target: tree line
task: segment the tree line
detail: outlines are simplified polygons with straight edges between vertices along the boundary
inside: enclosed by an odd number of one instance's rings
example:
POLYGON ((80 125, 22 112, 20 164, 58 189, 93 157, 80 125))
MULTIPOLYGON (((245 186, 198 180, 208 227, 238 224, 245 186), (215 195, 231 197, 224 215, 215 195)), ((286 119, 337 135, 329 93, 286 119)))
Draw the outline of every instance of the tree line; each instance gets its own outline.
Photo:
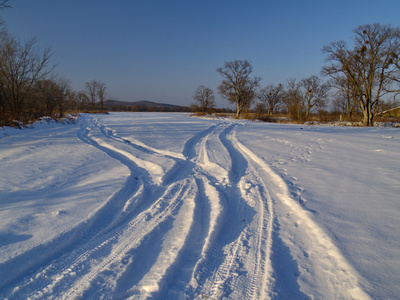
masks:
MULTIPOLYGON (((289 114, 293 120, 307 121, 313 113, 324 111, 330 101, 333 109, 348 119, 352 119, 359 111, 362 115, 363 126, 373 126, 375 116, 381 111, 392 108, 399 104, 396 98, 400 93, 400 28, 376 23, 360 26, 353 30, 354 36, 354 42, 352 46, 348 46, 344 41, 334 42, 322 48, 322 52, 326 55, 327 65, 322 68, 321 76, 327 78, 324 82, 321 77, 314 75, 300 80, 290 79, 284 84, 270 84, 260 89, 261 78, 251 75, 253 70, 250 62, 246 60, 238 60, 225 62, 223 66, 216 70, 222 77, 222 81, 218 88, 220 95, 230 102, 236 105, 236 118, 240 117, 250 109, 251 105, 257 101, 256 111, 263 112, 272 115, 277 112, 289 114)), ((199 86, 193 97, 196 102, 195 107, 199 110, 204 112, 211 111, 215 105, 215 98, 212 90, 204 86, 199 86)))
MULTIPOLYGON (((108 98, 106 84, 97 80, 87 81, 83 91, 74 91, 71 86, 71 82, 55 73, 55 67, 52 61, 52 52, 50 48, 40 49, 37 45, 37 39, 33 38, 23 42, 19 40, 7 31, 5 24, 0 19, 0 126, 14 125, 14 119, 24 123, 43 116, 58 117, 63 117, 67 111, 104 111, 104 103, 108 98)), ((2 0, 0 4, 0 10, 9 7, 6 0, 2 0)))

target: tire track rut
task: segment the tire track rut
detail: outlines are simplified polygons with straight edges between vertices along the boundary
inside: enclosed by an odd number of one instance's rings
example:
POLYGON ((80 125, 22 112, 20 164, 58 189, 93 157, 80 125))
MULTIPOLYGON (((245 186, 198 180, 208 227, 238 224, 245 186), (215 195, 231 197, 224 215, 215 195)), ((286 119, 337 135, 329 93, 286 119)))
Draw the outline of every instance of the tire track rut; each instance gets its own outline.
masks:
MULTIPOLYGON (((49 246, 55 246, 54 251, 45 255, 31 274, 23 271, 4 285, 10 299, 26 298, 37 299, 115 298, 120 299, 205 299, 271 299, 279 297, 279 290, 276 286, 280 271, 274 269, 273 250, 284 250, 284 260, 292 259, 300 271, 293 280, 296 284, 308 278, 305 269, 313 270, 314 274, 322 274, 321 268, 331 269, 340 267, 342 271, 336 276, 325 275, 321 288, 331 288, 340 282, 348 282, 348 291, 331 291, 338 298, 349 296, 363 298, 364 294, 359 288, 353 272, 333 244, 302 208, 291 197, 287 185, 267 164, 237 139, 238 128, 246 125, 240 122, 223 120, 200 131, 185 142, 182 153, 176 153, 151 147, 131 137, 122 137, 98 118, 88 116, 83 118, 78 136, 81 141, 94 147, 128 168, 130 172, 125 182, 105 203, 98 211, 77 227, 54 240, 49 246), (18 288, 12 289, 11 281, 18 282, 18 288), (320 260, 310 260, 320 254, 320 260)), ((295 295, 304 297, 311 294, 299 288, 295 295)))

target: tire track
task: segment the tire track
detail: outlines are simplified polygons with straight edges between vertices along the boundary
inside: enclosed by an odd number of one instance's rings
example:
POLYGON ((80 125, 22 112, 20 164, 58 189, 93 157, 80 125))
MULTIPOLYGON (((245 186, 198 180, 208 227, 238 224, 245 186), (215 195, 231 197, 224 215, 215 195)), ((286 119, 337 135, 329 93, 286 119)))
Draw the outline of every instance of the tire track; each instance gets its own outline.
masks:
POLYGON ((143 143, 131 137, 127 138, 119 137, 115 131, 103 124, 96 118, 94 121, 95 125, 99 128, 103 135, 109 138, 124 144, 127 144, 136 149, 140 151, 151 155, 160 156, 173 159, 179 159, 181 160, 186 158, 183 154, 170 151, 157 149, 143 143))
MULTIPOLYGON (((244 124, 222 121, 199 132, 186 141, 182 153, 176 153, 151 147, 131 137, 127 138, 118 136, 115 131, 95 118, 83 117, 78 138, 126 166, 131 171, 125 182, 102 207, 83 223, 46 245, 55 248, 46 252, 42 260, 36 260, 35 268, 29 265, 1 287, 9 298, 52 299, 98 298, 137 299, 157 298, 162 299, 269 299, 281 296, 273 275, 282 274, 272 268, 277 265, 271 250, 287 249, 282 260, 298 267, 298 272, 290 279, 298 285, 298 294, 294 287, 290 292, 298 296, 319 297, 306 289, 311 286, 313 290, 327 290, 336 298, 368 299, 359 286, 356 274, 324 232, 292 197, 286 183, 264 161, 238 140, 237 129, 244 124), (163 158, 174 164, 171 168, 161 168, 163 158)), ((25 254, 24 259, 28 260, 30 254, 38 255, 40 248, 25 254)))
MULTIPOLYGON (((122 236, 115 245, 118 250, 113 249, 114 256, 101 258, 93 269, 85 274, 80 274, 81 279, 61 297, 66 299, 71 297, 84 295, 85 288, 90 291, 87 285, 96 281, 105 270, 120 269, 119 274, 114 274, 116 284, 108 290, 101 291, 102 294, 113 293, 127 297, 133 296, 138 293, 143 297, 156 293, 164 286, 172 265, 177 264, 177 257, 185 246, 191 226, 195 207, 193 197, 188 196, 191 192, 186 192, 182 190, 193 191, 194 187, 194 178, 193 175, 182 178, 177 178, 166 186, 168 191, 175 186, 184 186, 177 197, 178 202, 169 200, 167 206, 163 207, 161 216, 155 213, 154 206, 158 206, 159 199, 150 207, 137 216, 126 227, 123 236, 131 236, 127 232, 134 228, 133 232, 141 231, 140 239, 129 239, 122 236), (163 241, 156 255, 152 254, 154 263, 140 275, 136 275, 137 280, 133 282, 128 280, 137 262, 134 249, 144 246, 144 238, 152 240, 152 236, 163 241), (118 263, 118 258, 129 256, 128 263, 118 263), (141 219, 141 214, 150 213, 147 217, 141 219), (169 219, 168 223, 162 216, 169 219), (146 227, 140 229, 141 224, 146 227), (169 224, 162 225, 164 221, 169 224), (172 238, 180 236, 177 240, 172 238), (137 219, 137 223, 131 223, 137 219), (153 233, 156 229, 159 233, 153 233), (173 254, 170 249, 174 249, 173 254), (183 221, 187 222, 184 226, 183 221), (183 228, 186 230, 178 230, 183 228)), ((131 161, 138 162, 131 156, 100 139, 91 136, 91 141, 95 143, 108 153, 113 152, 126 157, 131 161)), ((180 164, 182 170, 189 174, 193 174, 195 165, 188 159, 180 164)), ((197 144, 196 139, 202 138, 201 132, 197 137, 188 141, 194 148, 197 144)), ((143 249, 141 259, 148 260, 149 254, 145 254, 143 249)), ((153 178, 148 177, 143 180, 145 185, 153 178)), ((192 149, 186 146, 188 153, 194 153, 192 149)), ((78 260, 75 265, 81 266, 83 262, 78 260)), ((161 190, 165 187, 157 182, 161 190)), ((113 234, 111 240, 116 236, 113 234)), ((87 261, 86 256, 83 261, 87 261)))
MULTIPOLYGON (((289 246, 291 252, 299 267, 300 274, 296 274, 299 278, 300 282, 305 280, 309 283, 304 286, 314 285, 314 290, 329 290, 330 294, 336 299, 369 299, 368 295, 360 288, 355 270, 348 264, 340 252, 329 238, 323 231, 311 218, 308 212, 304 210, 299 203, 292 199, 287 186, 281 177, 280 177, 262 160, 233 136, 232 140, 235 146, 247 157, 249 162, 256 168, 263 179, 264 186, 268 188, 272 200, 269 205, 274 206, 279 215, 278 218, 279 224, 282 229, 280 233, 285 244, 289 246), (309 274, 313 274, 311 278, 309 274)), ((321 295, 312 295, 310 291, 303 290, 310 297, 320 297, 321 295)))
MULTIPOLYGON (((142 290, 149 292, 153 292, 147 288, 146 287, 151 286, 155 287, 162 284, 156 281, 161 280, 162 276, 165 271, 161 273, 160 268, 154 267, 157 265, 156 262, 146 274, 143 274, 142 279, 138 284, 138 286, 145 286, 141 289, 136 286, 136 287, 130 289, 125 292, 129 295, 133 291, 142 290), (157 271, 156 273, 154 270, 155 268, 157 271), (142 282, 144 279, 144 283, 142 282), (151 278, 153 279, 148 279, 151 278), (151 282, 153 283, 148 283, 151 282)), ((158 216, 156 215, 152 215, 145 218, 139 218, 140 216, 137 217, 133 220, 139 219, 138 223, 132 224, 130 224, 129 228, 133 227, 138 228, 138 224, 146 224, 146 229, 148 230, 142 229, 141 230, 146 232, 148 232, 142 236, 150 236, 151 231, 149 232, 146 231, 152 229, 152 227, 150 223, 155 220, 158 227, 162 224, 161 223, 158 216)), ((123 283, 124 281, 123 277, 125 276, 126 279, 127 274, 126 274, 120 278, 118 278, 116 286, 116 289, 120 289, 115 291, 118 292, 116 293, 123 294, 125 288, 125 290, 130 286, 123 283), (120 288, 123 286, 124 286, 124 288, 120 288)), ((167 190, 174 186, 179 185, 187 186, 188 184, 188 179, 179 179, 174 182, 167 185, 167 190)), ((184 194, 184 196, 180 196, 180 202, 179 207, 186 204, 187 207, 188 205, 187 194, 184 194)), ((161 259, 159 258, 165 256, 162 251, 159 254, 157 259, 162 261, 162 265, 165 270, 169 267, 169 266, 170 265, 165 263, 165 259, 161 259)), ((170 213, 167 208, 169 207, 173 207, 173 203, 171 203, 167 206, 168 207, 163 209, 163 213, 167 215, 170 213)), ((127 269, 132 269, 132 265, 135 264, 135 260, 131 260, 130 264, 129 264, 124 268, 127 269)), ((155 204, 143 212, 154 212, 154 205, 158 205, 156 201, 155 204)), ((169 232, 169 231, 174 229, 174 227, 173 226, 170 230, 168 227, 168 230, 164 232, 161 236, 163 236, 169 232)), ((102 146, 115 151, 113 147, 110 147, 110 145, 102 145, 102 146)), ((180 245, 175 245, 176 251, 177 252, 179 252, 179 249, 180 245)), ((131 248, 130 252, 132 252, 132 240, 127 244, 129 244, 131 248)), ((125 152, 119 150, 118 152, 122 154, 125 154, 125 152)), ((191 168, 191 164, 188 164, 187 168, 191 168)), ((180 210, 177 209, 176 215, 177 214, 179 214, 180 210)), ((135 276, 139 279, 141 277, 139 276, 135 276)), ((183 232, 183 236, 187 235, 183 232)), ((169 263, 171 264, 174 262, 172 261, 169 263)), ((92 138, 92 140, 94 140, 97 142, 96 140, 92 138)), ((126 157, 130 158, 132 157, 128 156, 126 157)), ((192 184, 188 186, 193 186, 193 184, 192 184)), ((184 237, 180 238, 184 240, 184 237)), ((174 222, 176 222, 176 217, 175 220, 174 222)), ((148 178, 150 177, 149 175, 148 178)), ((120 241, 119 244, 121 243, 120 241)))
MULTIPOLYGON (((164 299, 169 298, 174 299, 179 296, 183 296, 187 297, 187 294, 194 294, 193 290, 187 289, 185 295, 185 290, 188 284, 193 280, 193 276, 196 272, 198 261, 204 259, 204 254, 208 249, 220 211, 220 206, 209 198, 210 194, 214 197, 213 188, 210 182, 217 180, 206 173, 198 166, 198 158, 197 151, 201 151, 205 142, 221 125, 213 126, 197 134, 186 142, 183 153, 187 159, 176 166, 174 170, 170 170, 173 175, 166 176, 168 184, 185 180, 192 180, 196 183, 197 191, 196 195, 193 199, 193 212, 190 218, 186 218, 186 236, 180 240, 184 240, 174 260, 166 268, 162 253, 158 259, 160 267, 166 270, 163 277, 150 286, 160 287, 156 289, 152 293, 146 290, 141 296, 147 295, 156 298, 164 299), (207 199, 206 203, 203 201, 207 199)), ((145 277, 154 278, 151 270, 145 277)), ((151 267, 157 270, 157 263, 151 267)), ((163 247, 163 249, 168 249, 171 247, 163 247)), ((134 290, 139 290, 136 286, 134 290)), ((174 231, 173 227, 170 232, 174 231)))
MULTIPOLYGON (((14 276, 10 276, 8 280, 1 285, 1 289, 8 290, 11 299, 14 293, 11 289, 11 283, 19 281, 21 286, 15 291, 19 294, 22 290, 31 289, 31 286, 39 285, 43 286, 48 279, 47 276, 42 276, 41 273, 47 273, 50 269, 54 272, 62 272, 62 269, 58 269, 51 265, 48 269, 41 267, 55 260, 63 259, 65 252, 77 253, 79 248, 83 247, 91 240, 98 240, 97 234, 101 233, 111 225, 115 217, 119 215, 127 200, 132 198, 142 185, 142 181, 138 179, 137 175, 135 170, 136 166, 116 153, 113 158, 119 159, 122 163, 128 167, 131 173, 126 180, 123 186, 110 197, 103 206, 98 209, 95 213, 83 222, 67 232, 63 233, 45 245, 41 245, 16 258, 12 261, 7 263, 9 265, 16 264, 21 265, 21 261, 27 261, 26 268, 22 269, 14 276), (38 273, 33 281, 30 275, 35 268, 38 273)), ((84 142, 101 149, 102 148, 89 138, 90 129, 84 125, 89 121, 85 119, 78 133, 78 138, 84 142)))
MULTIPOLYGON (((191 186, 186 181, 178 184, 171 186, 162 197, 153 204, 148 210, 144 211, 131 221, 123 232, 112 250, 112 255, 104 257, 91 264, 95 266, 84 276, 81 275, 79 280, 73 287, 69 288, 69 292, 61 296, 65 299, 70 299, 76 296, 81 296, 85 290, 87 285, 95 280, 101 272, 107 271, 112 272, 116 268, 115 263, 121 261, 123 256, 126 260, 126 255, 129 250, 133 264, 135 253, 133 250, 141 247, 144 240, 156 236, 163 237, 174 225, 176 219, 185 203, 183 201, 191 190, 191 186), (154 234, 155 230, 159 233, 154 234)), ((148 280, 147 282, 138 284, 141 290, 148 292, 157 285, 148 280)), ((82 265, 82 261, 87 261, 91 259, 86 257, 82 260, 79 260, 74 264, 78 266, 82 265)), ((116 274, 116 280, 120 280, 121 274, 116 274)), ((115 290, 107 291, 101 291, 101 293, 108 292, 115 293, 115 290)), ((162 269, 157 271, 162 274, 162 269)), ((111 237, 115 240, 115 234, 111 237)), ((176 245, 173 247, 180 247, 176 245)), ((123 264, 126 267, 130 267, 123 264)))
MULTIPOLYGON (((234 146, 230 137, 235 131, 238 124, 230 124, 219 134, 218 139, 228 152, 232 162, 229 172, 229 185, 218 185, 217 189, 221 196, 223 213, 219 219, 217 238, 212 250, 203 263, 203 267, 200 271, 198 285, 203 287, 196 290, 197 298, 206 297, 217 299, 224 297, 246 299, 266 299, 270 284, 271 269, 270 256, 272 225, 273 220, 272 207, 267 208, 265 202, 268 196, 265 188, 259 188, 257 184, 251 189, 245 188, 249 183, 253 183, 258 177, 250 167, 247 160, 234 146), (227 225, 229 226, 229 231, 223 228, 227 225)), ((207 162, 207 155, 203 153, 203 160, 207 162)), ((206 172, 216 168, 208 167, 206 172)), ((207 151, 203 142, 203 149, 207 151)))
MULTIPOLYGON (((146 199, 146 203, 131 206, 137 210, 130 214, 123 210, 129 201, 136 202, 143 202, 143 198, 148 198, 157 199, 156 194, 162 193, 162 189, 151 192, 152 178, 147 172, 146 165, 142 169, 136 164, 137 160, 133 159, 131 155, 114 147, 103 140, 92 136, 91 119, 86 119, 78 135, 81 140, 95 147, 124 164, 132 171, 121 192, 116 193, 114 197, 115 201, 108 201, 101 213, 90 219, 91 226, 86 226, 83 236, 87 237, 80 244, 75 240, 70 243, 75 247, 62 250, 70 254, 61 256, 61 251, 58 259, 54 258, 48 262, 46 267, 37 273, 34 280, 28 279, 11 297, 17 297, 21 294, 30 294, 32 298, 41 297, 45 294, 52 295, 54 291, 62 292, 64 287, 67 291, 66 297, 81 293, 96 276, 106 269, 128 249, 132 250, 132 246, 135 242, 139 246, 144 237, 151 235, 152 231, 173 215, 181 204, 177 199, 182 194, 181 190, 176 191, 175 195, 170 195, 169 200, 163 200, 165 196, 152 201, 146 199), (144 233, 135 239, 128 239, 131 227, 144 233), (99 262, 96 266, 89 261, 95 261, 99 262), (136 181, 140 181, 140 186, 136 187, 136 181), (77 274, 84 279, 77 280, 77 274), (163 208, 162 212, 157 210, 158 207, 163 208), (130 195, 136 191, 137 195, 130 195), (140 174, 135 173, 140 169, 140 174), (74 280, 77 284, 73 285, 74 280)), ((175 184, 169 185, 165 193, 169 193, 173 187, 182 184, 186 186, 185 182, 179 182, 175 184)))
POLYGON ((247 200, 249 204, 253 207, 257 213, 252 224, 255 228, 251 231, 255 233, 248 237, 249 243, 255 245, 255 249, 252 256, 253 268, 249 275, 249 284, 246 285, 246 299, 263 299, 270 298, 272 287, 274 283, 272 277, 273 270, 271 260, 271 251, 273 242, 272 233, 273 233, 274 213, 272 199, 266 184, 262 179, 258 170, 254 167, 250 158, 238 146, 236 136, 236 132, 237 126, 230 134, 229 139, 233 148, 241 153, 248 163, 248 172, 241 182, 240 189, 243 198, 247 200))
MULTIPOLYGON (((177 273, 173 270, 181 270, 183 266, 180 261, 181 253, 192 253, 197 251, 187 241, 194 238, 188 234, 199 229, 192 226, 196 204, 195 204, 191 218, 186 218, 187 228, 188 228, 180 240, 184 241, 179 245, 175 245, 176 252, 173 256, 176 260, 166 260, 164 252, 171 247, 161 247, 161 251, 148 271, 143 277, 140 282, 136 283, 135 286, 125 292, 118 290, 117 292, 125 297, 132 295, 132 296, 138 293, 142 295, 165 294, 165 282, 170 282, 173 277, 171 274, 177 273)), ((186 181, 191 178, 198 178, 194 175, 200 171, 195 162, 197 161, 196 149, 201 141, 217 128, 222 125, 212 126, 205 130, 197 134, 186 142, 183 153, 185 160, 181 160, 177 154, 170 158, 175 158, 177 162, 174 168, 164 177, 163 186, 170 186, 179 182, 186 181)), ((196 238, 197 242, 201 244, 209 241, 208 234, 204 240, 196 238)), ((122 280, 120 280, 120 286, 129 286, 122 280)), ((214 209, 212 215, 219 214, 214 209)), ((153 151, 159 154, 163 152, 160 151, 153 151)), ((175 230, 173 226, 170 230, 172 232, 175 230)), ((170 293, 170 289, 168 284, 168 293, 170 293)), ((211 222, 215 223, 214 217, 211 222)), ((168 230, 166 236, 170 235, 168 230)), ((209 205, 214 208, 216 205, 209 205)), ((132 266, 127 267, 132 269, 132 266)))
MULTIPOLYGON (((218 185, 214 187, 219 195, 221 211, 215 230, 215 237, 209 250, 203 260, 197 266, 196 285, 194 288, 195 294, 198 298, 205 297, 213 299, 217 299, 222 297, 238 252, 240 241, 240 237, 248 223, 238 221, 243 214, 244 204, 240 197, 240 193, 236 187, 241 177, 245 173, 246 163, 241 157, 236 155, 228 145, 226 137, 235 125, 228 124, 218 136, 219 141, 228 152, 232 162, 228 171, 228 184, 223 186, 218 185), (227 232, 224 228, 227 224, 230 230, 227 232)), ((202 143, 203 147, 203 157, 207 159, 206 149, 205 147, 206 143, 202 143)), ((206 168, 206 174, 210 172, 206 168)))

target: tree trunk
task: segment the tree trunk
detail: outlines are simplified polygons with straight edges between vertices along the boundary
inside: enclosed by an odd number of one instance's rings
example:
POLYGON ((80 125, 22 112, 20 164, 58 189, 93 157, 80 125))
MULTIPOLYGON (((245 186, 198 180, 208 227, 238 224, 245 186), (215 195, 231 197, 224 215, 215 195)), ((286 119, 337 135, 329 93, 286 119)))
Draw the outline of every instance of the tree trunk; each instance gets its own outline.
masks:
POLYGON ((370 100, 366 100, 366 102, 364 106, 362 107, 363 111, 363 125, 366 126, 373 126, 373 116, 374 118, 372 111, 371 102, 370 100))
POLYGON ((238 119, 240 117, 241 111, 241 106, 238 102, 237 104, 236 118, 238 119))

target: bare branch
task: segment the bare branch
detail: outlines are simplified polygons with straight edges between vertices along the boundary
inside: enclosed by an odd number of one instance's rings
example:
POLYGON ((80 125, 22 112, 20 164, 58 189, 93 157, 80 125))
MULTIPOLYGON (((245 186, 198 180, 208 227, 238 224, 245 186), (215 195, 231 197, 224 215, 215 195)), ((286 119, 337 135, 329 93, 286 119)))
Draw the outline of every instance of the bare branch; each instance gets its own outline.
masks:
POLYGON ((0 3, 0 9, 9 8, 10 8, 12 7, 7 4, 8 2, 8 0, 1 0, 0 3))

